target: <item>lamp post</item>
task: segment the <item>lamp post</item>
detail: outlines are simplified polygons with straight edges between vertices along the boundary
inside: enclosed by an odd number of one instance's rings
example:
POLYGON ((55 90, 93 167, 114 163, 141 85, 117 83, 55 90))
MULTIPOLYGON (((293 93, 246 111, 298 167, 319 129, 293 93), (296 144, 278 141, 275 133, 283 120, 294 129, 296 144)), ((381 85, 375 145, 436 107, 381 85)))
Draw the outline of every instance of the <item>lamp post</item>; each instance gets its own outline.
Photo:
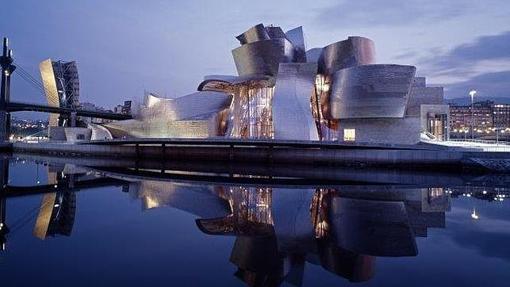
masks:
POLYGON ((475 90, 471 90, 469 93, 471 100, 471 135, 472 141, 474 138, 474 110, 473 112, 474 106, 474 96, 476 95, 477 91, 475 90))
POLYGON ((496 144, 499 145, 499 133, 501 130, 501 133, 504 133, 504 130, 500 128, 496 127, 495 129, 496 135, 496 144))

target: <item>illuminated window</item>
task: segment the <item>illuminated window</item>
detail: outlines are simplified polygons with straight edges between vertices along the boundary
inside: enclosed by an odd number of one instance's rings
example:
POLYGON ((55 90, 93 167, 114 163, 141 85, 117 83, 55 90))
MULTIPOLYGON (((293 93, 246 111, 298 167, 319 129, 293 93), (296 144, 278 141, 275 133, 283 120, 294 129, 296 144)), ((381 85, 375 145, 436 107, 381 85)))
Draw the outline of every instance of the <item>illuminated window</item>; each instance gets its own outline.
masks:
POLYGON ((355 141, 355 129, 344 129, 344 141, 355 141))

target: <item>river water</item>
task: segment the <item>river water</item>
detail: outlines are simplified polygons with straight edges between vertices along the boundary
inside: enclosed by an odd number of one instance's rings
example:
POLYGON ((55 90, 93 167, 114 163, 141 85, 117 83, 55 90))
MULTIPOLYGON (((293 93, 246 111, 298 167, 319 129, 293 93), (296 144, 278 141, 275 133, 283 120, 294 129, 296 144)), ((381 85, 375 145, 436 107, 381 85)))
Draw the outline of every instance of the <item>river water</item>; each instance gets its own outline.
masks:
POLYGON ((407 173, 363 171, 329 172, 327 179, 284 176, 262 176, 259 169, 255 175, 236 173, 222 173, 204 163, 199 171, 122 168, 66 160, 15 155, 2 157, 3 187, 0 197, 2 213, 0 236, 4 250, 0 252, 0 286, 352 286, 508 286, 510 279, 510 179, 503 175, 486 175, 407 173), (208 167, 216 172, 206 174, 208 167))

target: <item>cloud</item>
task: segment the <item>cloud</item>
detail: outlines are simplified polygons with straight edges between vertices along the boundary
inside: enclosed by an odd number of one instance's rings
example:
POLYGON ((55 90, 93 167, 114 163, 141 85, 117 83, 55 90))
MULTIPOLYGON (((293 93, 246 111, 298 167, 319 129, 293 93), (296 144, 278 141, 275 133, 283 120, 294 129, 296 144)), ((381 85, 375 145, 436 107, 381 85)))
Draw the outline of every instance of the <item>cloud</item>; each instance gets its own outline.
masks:
POLYGON ((489 97, 510 97, 510 30, 496 35, 483 36, 476 39, 472 42, 459 45, 448 51, 444 52, 431 51, 429 55, 418 60, 418 64, 419 73, 428 77, 430 83, 444 85, 446 89, 445 94, 447 98, 452 98, 465 96, 466 92, 475 87, 482 94, 489 97))
POLYGON ((489 228, 469 225, 452 222, 449 223, 448 231, 451 235, 453 240, 460 246, 466 248, 477 251, 480 254, 485 257, 498 258, 506 261, 510 261, 510 250, 506 244, 510 239, 510 234, 507 228, 506 231, 503 227, 509 228, 508 221, 502 220, 487 220, 484 224, 490 225, 489 228), (497 226, 494 224, 500 224, 503 226, 497 226))
POLYGON ((477 38, 474 42, 460 45, 440 56, 432 59, 425 59, 425 62, 430 64, 437 70, 441 70, 456 69, 460 70, 465 69, 471 69, 468 67, 473 67, 478 62, 484 61, 488 62, 494 60, 501 60, 510 59, 510 31, 509 31, 496 35, 484 36, 477 38))
POLYGON ((445 97, 450 98, 467 97, 467 92, 472 89, 476 89, 480 96, 493 98, 500 97, 510 97, 510 71, 505 71, 503 72, 487 73, 479 75, 458 83, 446 85, 445 97))
POLYGON ((418 52, 416 51, 412 51, 408 50, 408 51, 403 52, 395 56, 394 55, 394 59, 399 60, 404 60, 416 58, 418 56, 418 52))
POLYGON ((468 1, 454 0, 441 2, 437 1, 421 0, 409 0, 405 1, 395 0, 387 0, 383 1, 377 0, 372 0, 348 1, 346 0, 322 10, 317 17, 317 22, 332 27, 335 25, 347 25, 351 27, 386 26, 408 25, 412 23, 417 23, 431 21, 442 21, 457 17, 464 14, 467 10, 472 9, 474 0, 468 1))

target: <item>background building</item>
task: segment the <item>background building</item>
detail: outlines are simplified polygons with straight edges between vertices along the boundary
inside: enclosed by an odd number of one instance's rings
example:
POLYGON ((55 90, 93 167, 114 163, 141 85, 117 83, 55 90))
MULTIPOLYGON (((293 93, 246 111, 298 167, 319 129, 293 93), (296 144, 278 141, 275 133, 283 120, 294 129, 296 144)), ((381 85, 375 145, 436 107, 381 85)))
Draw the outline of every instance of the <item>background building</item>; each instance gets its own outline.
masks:
POLYGON ((475 102, 472 109, 471 105, 450 105, 451 123, 452 127, 451 134, 452 138, 478 138, 493 139, 497 136, 503 138, 507 138, 510 133, 510 105, 506 104, 496 104, 492 101, 475 102))
MULTIPOLYGON (((76 62, 53 61, 50 59, 41 62, 39 67, 47 100, 49 106, 57 107, 74 108, 79 107, 79 92, 80 94, 78 71, 76 62)), ((63 115, 50 114, 50 118, 49 122, 50 126, 72 126, 71 119, 63 115)))

